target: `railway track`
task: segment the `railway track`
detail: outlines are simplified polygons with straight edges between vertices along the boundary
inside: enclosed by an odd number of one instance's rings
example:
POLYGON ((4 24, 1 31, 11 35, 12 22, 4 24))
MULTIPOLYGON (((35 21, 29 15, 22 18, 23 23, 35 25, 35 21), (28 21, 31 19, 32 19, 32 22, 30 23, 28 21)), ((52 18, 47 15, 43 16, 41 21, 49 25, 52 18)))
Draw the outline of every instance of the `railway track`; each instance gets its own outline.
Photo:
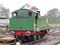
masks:
POLYGON ((40 39, 38 40, 37 40, 27 43, 21 45, 36 45, 34 44, 39 43, 43 41, 40 39))
MULTIPOLYGON (((60 36, 60 26, 57 27, 50 27, 51 30, 51 32, 48 32, 49 33, 44 36, 42 39, 36 40, 35 41, 29 42, 28 43, 25 43, 20 45, 40 45, 40 43, 41 43, 41 45, 45 45, 46 42, 51 42, 51 40, 50 41, 48 41, 49 39, 46 38, 44 39, 44 37, 47 37, 47 36, 55 36, 55 39, 54 40, 59 40, 60 38, 58 39, 56 37, 60 36), (59 32, 56 32, 57 29, 59 32), (44 42, 44 44, 41 43, 41 42, 44 42), (53 32, 55 32, 53 33, 53 32), (49 35, 48 34, 49 34, 49 35), (46 41, 47 40, 47 41, 46 41)), ((15 43, 5 44, 4 45, 15 45, 15 43)), ((56 42, 54 45, 60 42, 56 42)), ((47 43, 46 45, 48 45, 47 43)), ((54 38, 54 37, 53 37, 54 38)), ((50 44, 50 43, 49 44, 50 44)))
MULTIPOLYGON (((37 40, 30 42, 22 44, 20 45, 36 45, 34 44, 42 42, 42 39, 38 39, 40 40, 37 40)), ((0 45, 15 45, 16 42, 10 43, 6 43, 5 39, 4 41, 2 41, 4 43, 1 43, 1 40, 0 43, 0 45)), ((11 35, 12 37, 12 34, 7 34, 8 35, 5 34, 0 34, 1 35, 3 35, 5 38, 6 36, 9 37, 11 35)), ((0 39, 1 39, 1 38, 0 37, 0 39)), ((2 36, 1 36, 1 37, 2 37, 2 36)))
MULTIPOLYGON (((42 39, 38 39, 40 40, 37 40, 30 42, 22 44, 20 45, 36 45, 34 44, 40 45, 38 44, 44 40, 42 39)), ((0 45, 16 45, 16 42, 12 43, 0 43, 0 45)))
POLYGON ((50 26, 50 32, 49 30, 48 34, 47 34, 43 37, 48 39, 47 40, 40 43, 40 45, 60 45, 60 25, 56 25, 58 26, 55 25, 54 26, 50 26))
POLYGON ((39 43, 43 42, 43 41, 47 40, 47 38, 43 39, 44 38, 37 40, 27 43, 21 44, 24 45, 41 45, 39 43))

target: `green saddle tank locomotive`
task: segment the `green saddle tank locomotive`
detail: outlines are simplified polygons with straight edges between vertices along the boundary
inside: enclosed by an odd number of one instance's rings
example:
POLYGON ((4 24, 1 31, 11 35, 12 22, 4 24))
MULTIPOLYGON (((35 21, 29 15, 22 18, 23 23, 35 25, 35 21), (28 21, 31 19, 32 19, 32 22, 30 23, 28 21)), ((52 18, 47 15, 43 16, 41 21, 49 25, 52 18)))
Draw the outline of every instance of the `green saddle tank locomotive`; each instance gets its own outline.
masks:
POLYGON ((47 27, 46 18, 40 17, 40 11, 35 11, 35 12, 31 10, 22 8, 20 9, 19 9, 15 11, 12 12, 12 18, 10 20, 10 30, 15 32, 14 33, 15 38, 17 38, 17 40, 20 40, 25 43, 26 42, 34 41, 35 40, 42 39, 42 38, 46 33, 47 35, 48 28, 47 27))

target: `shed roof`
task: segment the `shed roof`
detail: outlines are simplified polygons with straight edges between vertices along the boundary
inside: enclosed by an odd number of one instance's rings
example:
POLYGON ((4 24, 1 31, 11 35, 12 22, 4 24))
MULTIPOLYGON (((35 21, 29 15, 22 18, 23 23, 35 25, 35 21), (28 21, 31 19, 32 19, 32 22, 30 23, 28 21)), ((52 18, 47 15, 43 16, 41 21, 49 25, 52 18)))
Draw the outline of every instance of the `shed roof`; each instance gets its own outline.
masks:
MULTIPOLYGON (((38 9, 38 8, 29 4, 25 4, 25 5, 20 8, 21 9, 15 10, 17 11, 23 9, 29 10, 35 12, 33 13, 37 13, 38 9)), ((14 10, 13 12, 15 12, 14 10)))
POLYGON ((38 9, 38 8, 34 6, 29 4, 25 4, 21 9, 27 9, 36 13, 37 13, 38 9))

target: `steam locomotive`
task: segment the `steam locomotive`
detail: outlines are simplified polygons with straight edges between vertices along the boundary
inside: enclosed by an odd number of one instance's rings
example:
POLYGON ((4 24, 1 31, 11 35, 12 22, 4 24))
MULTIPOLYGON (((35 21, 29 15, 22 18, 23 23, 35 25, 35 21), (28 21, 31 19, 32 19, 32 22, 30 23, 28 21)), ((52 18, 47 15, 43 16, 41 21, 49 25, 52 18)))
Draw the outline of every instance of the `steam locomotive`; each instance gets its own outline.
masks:
POLYGON ((26 6, 25 7, 23 6, 22 8, 12 12, 12 18, 10 20, 10 30, 13 31, 14 31, 14 35, 17 40, 22 40, 20 41, 24 43, 36 40, 42 39, 43 36, 45 36, 45 33, 46 35, 49 29, 47 27, 47 23, 45 22, 47 22, 45 17, 41 17, 40 15, 40 11, 36 10, 38 9, 34 7, 34 9, 32 6, 32 9, 25 8, 26 6))

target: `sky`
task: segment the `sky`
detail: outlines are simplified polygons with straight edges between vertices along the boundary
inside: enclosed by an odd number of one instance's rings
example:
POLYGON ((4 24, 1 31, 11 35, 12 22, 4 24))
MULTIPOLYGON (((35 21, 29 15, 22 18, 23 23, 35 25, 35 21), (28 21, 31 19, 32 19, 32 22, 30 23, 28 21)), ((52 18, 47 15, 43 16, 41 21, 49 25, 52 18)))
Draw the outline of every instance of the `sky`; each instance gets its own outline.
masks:
POLYGON ((42 16, 48 12, 46 11, 48 11, 54 8, 58 8, 60 11, 60 0, 0 0, 0 4, 2 4, 2 5, 10 10, 10 12, 14 12, 12 11, 19 9, 24 5, 27 3, 31 5, 33 5, 37 7, 40 11, 42 13, 40 13, 42 16))

